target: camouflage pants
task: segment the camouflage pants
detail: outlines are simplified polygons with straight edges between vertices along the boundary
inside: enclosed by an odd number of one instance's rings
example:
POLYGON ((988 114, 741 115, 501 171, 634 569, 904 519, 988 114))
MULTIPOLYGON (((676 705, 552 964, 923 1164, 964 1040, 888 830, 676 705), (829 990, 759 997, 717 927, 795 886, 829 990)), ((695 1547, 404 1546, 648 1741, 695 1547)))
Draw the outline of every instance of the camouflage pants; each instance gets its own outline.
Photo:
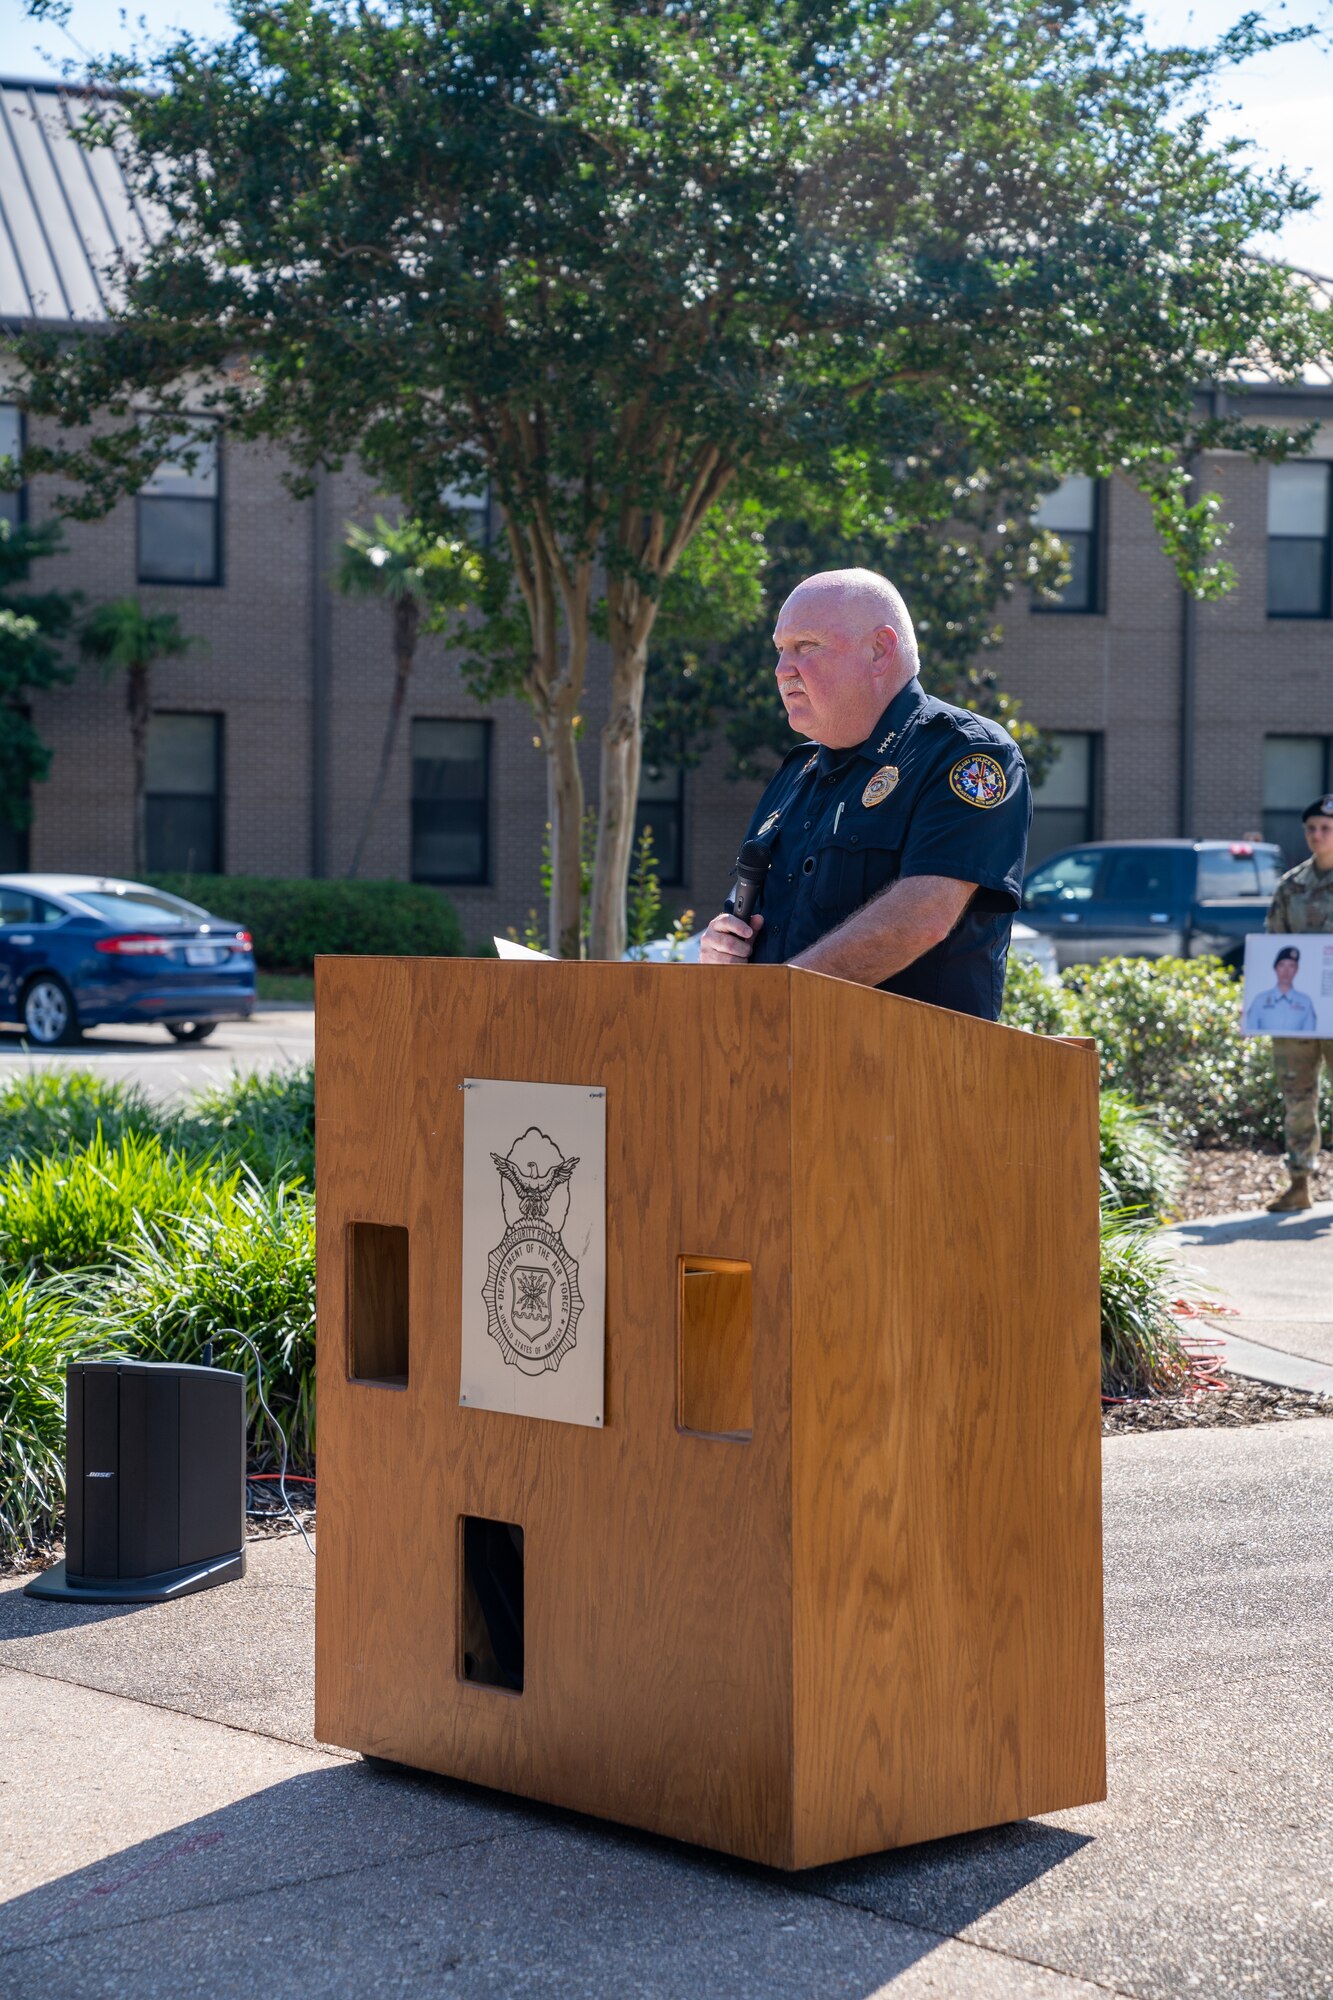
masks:
POLYGON ((1320 1147, 1318 1104, 1321 1061, 1333 1073, 1333 1041, 1274 1037, 1272 1044, 1274 1067, 1284 1100, 1285 1132, 1288 1164, 1293 1172, 1309 1172, 1320 1147))

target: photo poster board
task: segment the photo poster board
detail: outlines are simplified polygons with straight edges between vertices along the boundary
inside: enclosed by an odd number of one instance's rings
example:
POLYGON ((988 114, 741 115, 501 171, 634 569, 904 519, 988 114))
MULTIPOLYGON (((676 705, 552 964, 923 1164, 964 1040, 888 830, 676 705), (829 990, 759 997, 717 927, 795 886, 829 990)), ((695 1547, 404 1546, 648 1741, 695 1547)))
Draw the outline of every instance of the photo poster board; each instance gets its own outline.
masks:
POLYGON ((462 1314, 460 1405, 593 1427, 603 1424, 605 1364, 606 1175, 605 1089, 597 1087, 489 1079, 464 1080, 462 1314))
POLYGON ((1333 1039, 1333 933, 1292 934, 1260 933, 1246 936, 1240 1031, 1245 1035, 1333 1039), (1296 959, 1278 957, 1294 951, 1296 959))

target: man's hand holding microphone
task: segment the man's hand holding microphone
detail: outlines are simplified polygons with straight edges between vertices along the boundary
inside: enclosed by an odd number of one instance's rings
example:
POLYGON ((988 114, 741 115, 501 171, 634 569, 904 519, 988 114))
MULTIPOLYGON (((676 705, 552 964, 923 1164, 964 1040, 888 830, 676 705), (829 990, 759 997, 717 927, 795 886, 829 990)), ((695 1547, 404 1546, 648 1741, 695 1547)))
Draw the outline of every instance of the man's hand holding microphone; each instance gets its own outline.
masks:
POLYGON ((755 913, 755 906, 763 886, 770 862, 769 850, 760 841, 750 840, 743 844, 736 862, 736 887, 732 900, 732 909, 719 914, 707 926, 700 944, 700 964, 733 965, 747 962, 752 955, 755 939, 764 922, 763 916, 755 913))

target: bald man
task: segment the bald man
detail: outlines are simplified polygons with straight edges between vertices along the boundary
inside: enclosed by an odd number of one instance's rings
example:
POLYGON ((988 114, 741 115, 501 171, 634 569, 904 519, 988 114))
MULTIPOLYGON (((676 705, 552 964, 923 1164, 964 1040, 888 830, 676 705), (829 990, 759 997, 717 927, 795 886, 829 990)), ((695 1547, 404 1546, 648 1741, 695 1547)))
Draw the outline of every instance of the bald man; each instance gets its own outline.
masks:
POLYGON ((786 758, 758 805, 748 833, 768 850, 769 868, 756 912, 748 924, 727 910, 711 921, 701 943, 701 963, 734 966, 749 962, 792 963, 993 1021, 1000 1012, 1011 924, 1020 901, 1031 801, 1025 764, 1011 736, 994 722, 926 695, 919 681, 916 639, 908 609, 890 581, 870 571, 852 569, 819 573, 800 584, 781 608, 775 631, 777 685, 791 726, 804 740, 786 758))

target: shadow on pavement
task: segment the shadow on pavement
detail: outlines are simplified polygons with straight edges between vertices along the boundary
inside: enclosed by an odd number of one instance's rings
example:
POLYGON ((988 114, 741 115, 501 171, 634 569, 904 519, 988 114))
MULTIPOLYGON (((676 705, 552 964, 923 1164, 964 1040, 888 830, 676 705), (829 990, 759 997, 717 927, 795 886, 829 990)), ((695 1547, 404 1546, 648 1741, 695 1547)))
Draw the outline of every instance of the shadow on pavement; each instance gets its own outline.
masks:
POLYGON ((1263 1214, 1212 1221, 1195 1221, 1172 1225, 1165 1233, 1184 1247, 1215 1247, 1242 1241, 1266 1241, 1278 1244, 1319 1238, 1333 1229, 1333 1204, 1324 1203, 1312 1210, 1283 1214, 1263 1214))
MULTIPOLYGON (((99 1624, 156 1608, 151 1605, 97 1605, 52 1599, 45 1600, 28 1597, 23 1587, 0 1590, 0 1643, 18 1639, 38 1638, 53 1632, 99 1624)), ((6 1576, 4 1583, 14 1581, 6 1576)))
POLYGON ((213 2000, 266 1991, 358 1995, 375 1989, 436 1995, 456 1972, 468 1991, 578 1994, 641 1991, 688 2000, 708 1990, 765 2000, 810 1995, 862 2000, 947 1942, 950 1933, 1022 1890, 1086 1844, 1083 1838, 1034 1821, 792 1877, 447 1780, 356 1761, 298 1775, 15 1897, 0 1910, 0 1991, 40 1992, 49 2000, 124 1990, 145 1997, 191 1991, 207 1967, 213 2000))

